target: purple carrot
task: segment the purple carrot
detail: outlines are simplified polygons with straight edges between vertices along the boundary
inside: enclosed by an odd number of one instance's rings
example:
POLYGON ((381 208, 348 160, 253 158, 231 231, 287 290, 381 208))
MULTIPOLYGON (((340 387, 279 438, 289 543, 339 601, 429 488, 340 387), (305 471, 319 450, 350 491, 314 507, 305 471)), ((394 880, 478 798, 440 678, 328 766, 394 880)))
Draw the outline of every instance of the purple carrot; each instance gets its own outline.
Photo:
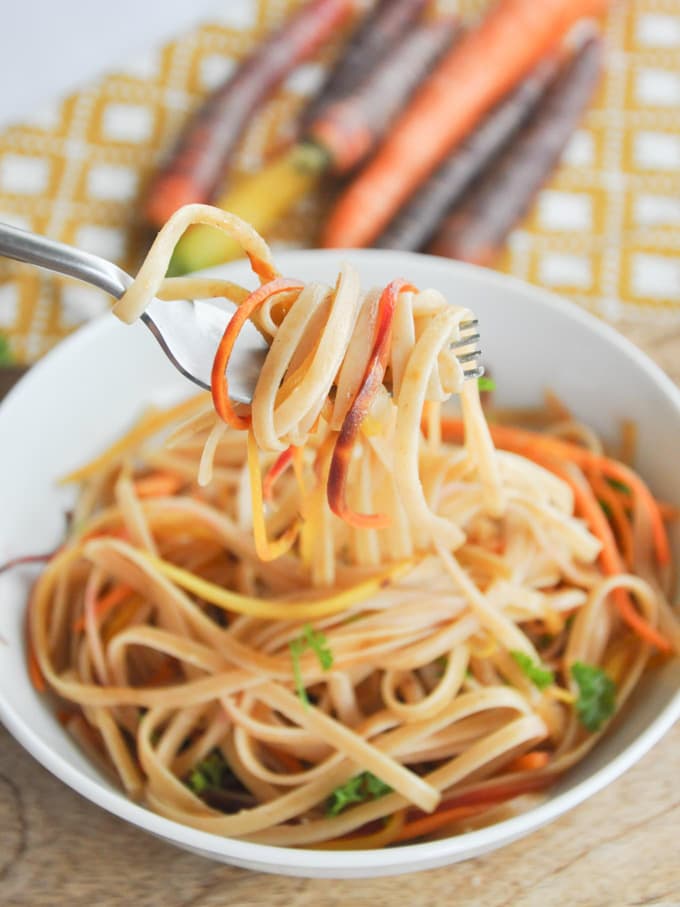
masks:
POLYGON ((374 244, 376 247, 404 250, 418 250, 426 245, 447 213, 456 204, 473 181, 508 143, 512 137, 533 112, 558 69, 559 62, 556 56, 543 60, 524 82, 493 110, 478 128, 453 153, 417 193, 374 244))
POLYGON ((212 93, 189 120, 165 163, 156 174, 147 192, 144 214, 150 223, 159 227, 183 204, 193 202, 207 202, 211 199, 221 179, 228 159, 245 127, 255 111, 296 65, 313 54, 342 24, 354 10, 354 0, 311 0, 280 29, 257 46, 232 77, 212 93))
POLYGON ((443 223, 430 249, 435 254, 479 264, 489 264, 495 259, 510 231, 529 209, 537 193, 559 162, 560 157, 594 92, 602 72, 603 44, 599 38, 589 38, 564 66, 530 120, 481 182, 443 223))
POLYGON ((320 91, 307 107, 302 116, 300 126, 302 133, 319 116, 328 105, 350 94, 364 81, 378 59, 402 37, 410 26, 416 22, 427 5, 427 0, 379 0, 371 11, 361 20, 331 71, 320 91))
POLYGON ((347 96, 327 106, 308 128, 304 139, 313 142, 327 152, 331 169, 337 174, 346 174, 360 164, 376 146, 414 91, 446 50, 451 46, 459 29, 457 18, 442 17, 416 24, 388 51, 379 55, 365 81, 347 96))

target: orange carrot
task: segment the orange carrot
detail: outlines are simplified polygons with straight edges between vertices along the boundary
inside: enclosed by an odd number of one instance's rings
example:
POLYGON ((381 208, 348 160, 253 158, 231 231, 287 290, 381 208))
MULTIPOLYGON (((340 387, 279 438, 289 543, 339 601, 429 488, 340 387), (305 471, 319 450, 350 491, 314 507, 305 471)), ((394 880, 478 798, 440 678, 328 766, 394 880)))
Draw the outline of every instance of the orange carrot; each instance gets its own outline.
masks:
POLYGON ((410 200, 373 245, 379 248, 391 248, 407 250, 419 250, 430 240, 441 222, 503 149, 510 143, 514 135, 534 111, 556 73, 560 55, 553 54, 542 60, 512 93, 501 101, 466 139, 462 142, 410 200))
MULTIPOLYGON (((484 787, 473 789, 442 802, 432 814, 417 817, 405 825, 396 840, 403 841, 433 833, 443 826, 481 813, 493 807, 522 795, 543 789, 555 781, 555 777, 548 774, 541 774, 522 778, 514 778, 484 787)), ((534 771, 545 766, 549 758, 547 753, 535 751, 517 759, 508 766, 508 771, 534 771), (527 761, 518 768, 523 759, 527 761)))
MULTIPOLYGON (((571 487, 574 494, 576 510, 585 520, 589 528, 602 544, 602 548, 599 559, 602 568, 606 575, 615 576, 626 571, 609 523, 589 485, 574 481, 568 471, 555 464, 550 458, 534 454, 531 458, 560 477, 571 487)), ((670 652, 672 648, 668 640, 645 620, 635 609, 629 593, 622 589, 616 589, 613 594, 613 599, 621 617, 641 639, 665 652, 670 652)))
MULTIPOLYGON (((613 576, 626 572, 609 523, 589 485, 576 481, 560 461, 574 462, 584 469, 590 468, 600 469, 605 475, 615 473, 617 478, 633 488, 632 478, 636 486, 644 488, 647 497, 644 502, 646 507, 649 500, 657 515, 666 544, 667 538, 652 495, 638 476, 626 467, 584 448, 545 436, 535 435, 520 429, 490 425, 491 436, 497 446, 522 454, 560 477, 573 491, 576 510, 585 520, 590 530, 603 543, 599 561, 606 576, 613 576)), ((616 589, 612 595, 621 617, 643 640, 665 652, 671 651, 671 646, 667 639, 637 612, 629 595, 624 589, 616 589)), ((463 428, 460 420, 442 420, 442 434, 447 440, 462 438, 463 428)))
POLYGON ((629 570, 633 570, 634 554, 634 542, 632 528, 621 499, 621 495, 605 480, 599 475, 589 471, 587 477, 598 499, 607 509, 613 527, 616 533, 626 566, 629 570))
POLYGON ((161 471, 157 471, 134 481, 134 490, 138 498, 162 497, 174 495, 185 483, 186 480, 175 474, 165 472, 161 471))
POLYGON ((283 278, 277 278, 262 285, 252 293, 239 307, 230 321, 220 342, 215 358, 211 375, 211 388, 215 409, 222 420, 233 427, 242 430, 248 429, 251 421, 250 415, 241 416, 234 409, 228 395, 228 383, 226 371, 233 347, 246 320, 267 300, 272 296, 289 290, 301 290, 305 284, 295 280, 283 278))
POLYGON ((363 18, 347 43, 321 89, 302 114, 299 126, 301 134, 331 104, 353 93, 368 76, 379 57, 389 51, 409 30, 422 13, 427 4, 427 0, 379 0, 370 12, 363 18))
POLYGON ((534 750, 516 758, 507 766, 507 770, 511 772, 520 772, 537 770, 546 766, 550 760, 550 756, 548 752, 540 750, 534 750))
POLYGON ((451 46, 459 29, 457 18, 442 16, 415 24, 392 48, 381 52, 366 79, 351 93, 326 106, 323 110, 309 125, 304 137, 326 151, 332 171, 337 175, 344 175, 356 169, 372 153, 410 97, 443 54, 451 46))
POLYGON ((393 316, 397 300, 401 292, 414 288, 403 279, 398 279, 391 282, 384 290, 379 300, 374 345, 360 386, 342 424, 332 456, 327 487, 327 498, 330 509, 339 517, 351 525, 360 528, 385 528, 389 523, 389 518, 383 514, 359 514, 349 508, 345 499, 345 488, 351 455, 361 424, 381 384, 386 368, 391 336, 393 316))
POLYGON ((297 774, 303 771, 303 766, 298 758, 284 750, 270 746, 270 750, 274 756, 283 766, 289 773, 297 774))
POLYGON ((469 133, 493 105, 499 101, 547 54, 578 19, 603 13, 610 3, 606 0, 500 0, 479 27, 470 33, 446 55, 423 85, 397 122, 382 147, 340 199, 326 226, 322 244, 328 247, 352 247, 369 245, 381 232, 405 202, 463 138, 469 133))
MULTIPOLYGON (((94 609, 94 614, 98 621, 101 621, 112 609, 123 601, 127 597, 132 594, 133 590, 130 586, 123 584, 116 584, 95 602, 94 609)), ((73 622, 73 631, 76 633, 83 632, 85 628, 85 617, 82 615, 73 622)))
POLYGON ((446 810, 439 810, 430 815, 406 823, 395 838, 395 842, 403 842, 428 835, 451 823, 483 813, 494 806, 493 801, 476 805, 459 806, 446 810))
POLYGON ((210 201, 218 187, 228 160, 243 130, 255 111, 298 63, 310 57, 350 17, 354 7, 352 0, 313 0, 305 5, 280 29, 256 46, 255 50, 238 68, 236 73, 214 91, 189 120, 167 159, 151 182, 145 204, 145 215, 151 224, 159 228, 178 208, 187 203, 210 201))
POLYGON ((455 207, 440 225, 429 251, 437 255, 488 266, 497 258, 511 230, 525 216, 540 189, 554 171, 586 108, 591 100, 601 75, 604 49, 601 39, 591 36, 564 65, 529 120, 475 186, 474 191, 455 207))
POLYGON ((534 773, 519 777, 511 775, 504 779, 497 782, 486 784, 482 781, 483 786, 476 787, 455 795, 440 804, 436 811, 441 811, 459 806, 497 803, 512 799, 518 796, 540 790, 554 783, 556 779, 556 775, 545 773, 538 774, 534 773))
MULTIPOLYGON (((615 479, 629 487, 633 495, 637 497, 649 514, 657 559, 660 566, 667 566, 671 560, 670 546, 662 517, 657 503, 643 480, 631 469, 618 461, 595 453, 577 445, 548 436, 509 426, 491 425, 490 429, 493 441, 498 447, 510 450, 533 459, 532 453, 537 453, 573 462, 584 470, 593 469, 601 471, 607 478, 615 479)), ((443 437, 447 440, 461 443, 463 436, 462 422, 457 419, 442 419, 443 437)))
POLYGON ((265 475, 263 481, 263 497, 265 501, 271 500, 275 483, 279 477, 293 461, 293 456, 296 449, 292 444, 281 453, 265 475))

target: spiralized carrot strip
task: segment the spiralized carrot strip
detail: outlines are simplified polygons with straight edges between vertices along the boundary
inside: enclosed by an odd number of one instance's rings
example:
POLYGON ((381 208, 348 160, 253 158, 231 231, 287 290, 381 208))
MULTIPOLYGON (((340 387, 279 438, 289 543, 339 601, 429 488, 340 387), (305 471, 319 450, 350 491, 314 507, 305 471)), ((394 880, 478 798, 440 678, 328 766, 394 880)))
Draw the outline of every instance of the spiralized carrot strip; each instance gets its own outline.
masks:
MULTIPOLYGON (((612 576, 626 572, 625 568, 617 547, 615 539, 606 517, 590 488, 587 484, 574 481, 568 471, 558 465, 548 457, 526 453, 531 459, 558 475, 571 487, 575 498, 576 510, 586 521, 591 531, 602 543, 600 562, 605 575, 612 576)), ((613 594, 613 598, 622 619, 645 641, 656 646, 663 652, 670 652, 672 647, 667 639, 638 614, 629 595, 624 589, 616 589, 613 594)))
MULTIPOLYGON (((606 477, 616 479, 631 488, 632 493, 637 496, 649 514, 652 527, 656 556, 660 566, 670 565, 671 553, 667 534, 657 503, 645 483, 632 469, 608 457, 595 454, 584 448, 553 438, 513 427, 497 425, 490 425, 491 436, 497 446, 523 455, 532 460, 532 452, 552 456, 559 460, 573 462, 584 470, 593 469, 600 470, 606 477)), ((463 436, 463 427, 460 419, 442 419, 442 431, 446 440, 461 443, 463 436)))
POLYGON ((260 560, 265 561, 275 560, 290 550, 298 535, 300 526, 300 521, 296 519, 277 540, 272 542, 267 539, 262 486, 257 446, 254 435, 251 429, 248 433, 248 467, 251 489, 253 528, 253 534, 256 551, 260 560))
POLYGON ((134 481, 133 484, 135 492, 138 498, 144 498, 168 496, 174 495, 185 484, 186 480, 175 474, 159 471, 143 477, 134 481))
POLYGON ((387 364, 391 338, 393 317, 397 300, 402 291, 416 291, 413 286, 403 279, 391 281, 379 299, 374 346, 365 371, 363 380, 345 417, 337 439, 331 462, 327 488, 328 503, 331 510, 341 519, 350 525, 359 528, 384 528, 390 525, 390 516, 383 514, 359 514, 349 508, 345 499, 345 489, 352 451, 361 425, 382 382, 387 364))
MULTIPOLYGON (((94 615, 100 622, 115 607, 132 594, 134 590, 130 586, 123 584, 116 584, 105 594, 96 600, 94 607, 94 615)), ((73 622, 73 631, 77 633, 82 632, 85 628, 85 617, 82 615, 73 622)))
POLYGON ((550 760, 550 754, 542 750, 535 750, 518 757, 507 766, 508 771, 512 772, 529 771, 533 771, 545 767, 550 760))
POLYGON ((263 496, 265 501, 270 501, 273 496, 273 489, 275 484, 278 479, 293 461, 295 447, 291 445, 279 455, 274 463, 266 473, 263 482, 263 496))
MULTIPOLYGON (((527 793, 538 791, 554 783, 555 777, 546 773, 540 773, 502 782, 460 794, 440 804, 434 813, 420 817, 407 823, 396 840, 400 842, 429 834, 448 824, 483 813, 493 807, 527 793)), ((506 768, 512 772, 538 771, 546 766, 549 759, 548 754, 540 751, 534 751, 517 758, 506 768)))
POLYGON ((222 420, 236 429, 245 430, 250 427, 251 415, 241 416, 237 414, 229 398, 226 371, 234 345, 247 319, 267 300, 273 296, 286 291, 302 290, 305 286, 302 282, 284 278, 276 278, 264 284, 254 291, 239 307, 230 321, 220 342, 214 361, 211 374, 211 388, 215 409, 222 420))
POLYGON ((428 835, 451 823, 480 814, 492 808, 496 804, 489 802, 484 804, 454 807, 446 810, 439 810, 428 816, 406 823, 393 840, 400 843, 428 835))
MULTIPOLYGON (((644 489, 643 502, 656 513, 661 529, 654 534, 657 543, 663 539, 668 544, 666 533, 653 497, 640 478, 626 467, 599 455, 595 455, 585 449, 518 429, 495 426, 490 426, 493 440, 499 446, 522 454, 557 475, 570 486, 573 492, 577 511, 583 516, 592 532, 603 543, 599 561, 607 577, 626 572, 610 526, 589 485, 575 481, 567 469, 560 465, 560 461, 574 462, 582 468, 596 468, 626 483, 638 493, 640 489, 644 489)), ((621 618, 644 640, 666 654, 672 650, 672 646, 666 638, 639 615, 629 595, 625 590, 618 589, 612 594, 621 618)), ((449 440, 462 438, 462 423, 458 420, 442 420, 443 435, 449 440)), ((657 546, 657 555, 660 561, 664 550, 662 545, 660 551, 657 546)))
POLYGON ((617 535, 625 563, 629 570, 633 570, 634 562, 634 544, 632 528, 621 500, 621 494, 616 492, 609 483, 593 471, 589 471, 586 476, 597 498, 609 509, 612 523, 617 535))

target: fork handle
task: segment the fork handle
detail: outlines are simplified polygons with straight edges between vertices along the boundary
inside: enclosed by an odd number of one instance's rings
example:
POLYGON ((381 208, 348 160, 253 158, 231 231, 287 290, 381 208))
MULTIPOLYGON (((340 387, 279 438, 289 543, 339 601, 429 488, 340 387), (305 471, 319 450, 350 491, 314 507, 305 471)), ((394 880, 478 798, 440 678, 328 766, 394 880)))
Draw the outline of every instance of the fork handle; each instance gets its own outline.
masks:
POLYGON ((121 297, 132 282, 132 278, 123 270, 113 263, 95 255, 31 232, 0 222, 0 254, 9 258, 34 265, 81 280, 103 290, 116 298, 121 297))

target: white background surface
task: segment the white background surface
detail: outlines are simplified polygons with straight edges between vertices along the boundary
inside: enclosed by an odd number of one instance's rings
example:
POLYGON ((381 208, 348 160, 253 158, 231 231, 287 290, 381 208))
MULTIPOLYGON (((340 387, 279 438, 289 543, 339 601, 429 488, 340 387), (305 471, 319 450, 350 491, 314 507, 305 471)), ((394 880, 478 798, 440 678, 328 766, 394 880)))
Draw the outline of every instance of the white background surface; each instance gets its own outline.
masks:
POLYGON ((240 5, 244 0, 0 0, 2 15, 0 30, 0 75, 3 81, 0 96, 0 126, 22 118, 73 89, 87 80, 171 37, 182 29, 209 18, 211 13, 227 13, 230 7, 240 5))

